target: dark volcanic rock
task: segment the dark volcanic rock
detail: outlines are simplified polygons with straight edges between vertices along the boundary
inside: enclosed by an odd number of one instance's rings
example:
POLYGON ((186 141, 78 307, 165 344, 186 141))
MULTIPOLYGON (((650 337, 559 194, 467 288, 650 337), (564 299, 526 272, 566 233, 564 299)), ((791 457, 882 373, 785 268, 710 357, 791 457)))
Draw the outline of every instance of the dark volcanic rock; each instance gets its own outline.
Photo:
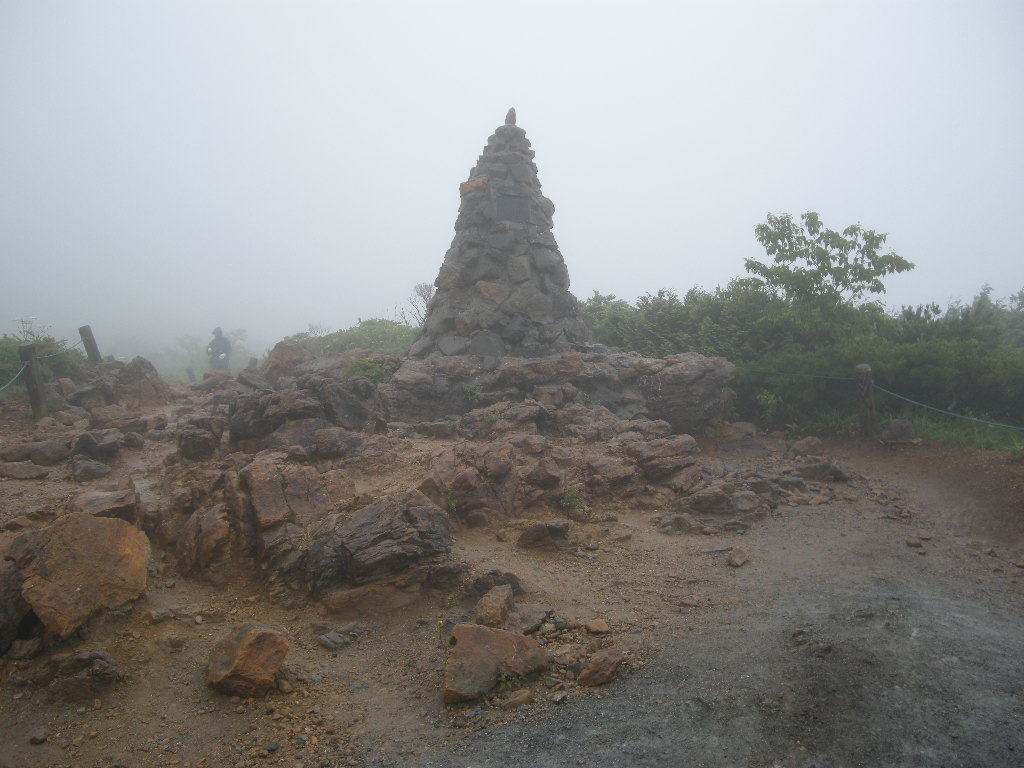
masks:
POLYGON ((337 516, 328 519, 314 537, 306 558, 307 583, 318 590, 344 580, 364 582, 406 570, 424 558, 446 554, 452 545, 447 514, 416 490, 409 493, 389 498, 360 510, 349 519, 337 516))

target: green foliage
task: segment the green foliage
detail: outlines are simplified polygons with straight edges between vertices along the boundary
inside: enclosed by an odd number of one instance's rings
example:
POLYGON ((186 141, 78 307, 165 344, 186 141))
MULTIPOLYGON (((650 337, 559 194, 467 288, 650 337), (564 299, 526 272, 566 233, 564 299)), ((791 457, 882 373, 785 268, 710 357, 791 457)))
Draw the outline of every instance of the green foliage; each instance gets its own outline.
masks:
MULTIPOLYGON (((686 351, 725 357, 737 366, 735 415, 771 427, 796 428, 828 424, 833 431, 850 432, 849 413, 856 419, 855 365, 869 362, 877 385, 920 403, 969 416, 982 416, 1005 424, 1024 425, 1024 290, 1005 300, 995 300, 986 285, 969 305, 954 304, 943 311, 936 303, 904 309, 892 315, 876 302, 862 300, 865 295, 883 292, 885 276, 909 270, 914 266, 892 252, 882 253, 885 236, 855 225, 839 233, 824 228, 816 214, 807 213, 799 225, 789 216, 771 216, 756 231, 772 262, 747 261, 748 274, 712 291, 694 287, 683 296, 666 289, 639 297, 633 305, 596 292, 581 308, 598 342, 657 357, 686 351)), ((880 415, 900 412, 907 403, 879 395, 880 415)))
MULTIPOLYGON (((34 344, 41 374, 45 382, 64 377, 73 378, 85 357, 79 350, 75 349, 65 340, 55 338, 48 327, 37 325, 34 318, 17 320, 18 330, 14 333, 0 335, 0 387, 9 383, 22 369, 19 348, 25 344, 34 344)), ((0 397, 8 396, 12 393, 24 390, 24 384, 20 380, 0 393, 0 397)))
POLYGON ((345 378, 355 378, 360 377, 365 378, 376 384, 380 384, 387 376, 387 372, 383 365, 364 358, 360 358, 352 361, 346 365, 344 372, 345 378))
POLYGON ((797 225, 789 214, 779 216, 768 214, 766 222, 755 226, 756 236, 774 262, 769 264, 753 259, 746 259, 746 269, 768 293, 789 300, 817 300, 840 301, 846 298, 858 300, 866 293, 877 294, 886 291, 882 280, 885 276, 910 270, 914 265, 891 251, 882 254, 881 249, 888 236, 864 229, 858 224, 849 226, 840 233, 824 227, 817 212, 805 212, 800 218, 803 225, 797 225))
POLYGON ((578 507, 583 502, 583 494, 580 489, 575 487, 567 489, 558 502, 560 508, 564 510, 572 510, 578 507))
POLYGON ((486 414, 485 418, 485 422, 491 425, 495 424, 499 421, 501 417, 499 413, 493 411, 486 414))
POLYGON ((321 327, 311 325, 308 331, 290 336, 286 340, 300 343, 318 357, 328 356, 355 350, 369 350, 383 354, 404 355, 419 330, 407 324, 379 318, 372 318, 365 320, 359 320, 356 325, 344 330, 329 333, 321 327))
POLYGON ((499 674, 497 679, 496 688, 499 693, 511 692, 522 688, 526 683, 526 676, 515 674, 503 671, 499 674))

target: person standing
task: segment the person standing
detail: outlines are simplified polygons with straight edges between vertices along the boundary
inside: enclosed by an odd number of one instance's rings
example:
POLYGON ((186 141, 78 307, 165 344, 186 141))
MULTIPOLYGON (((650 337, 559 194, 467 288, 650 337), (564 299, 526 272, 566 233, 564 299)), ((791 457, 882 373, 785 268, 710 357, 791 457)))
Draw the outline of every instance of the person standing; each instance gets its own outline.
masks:
POLYGON ((209 364, 210 370, 228 370, 229 357, 231 352, 231 345, 229 340, 224 336, 221 327, 216 327, 213 332, 213 338, 209 344, 206 351, 209 358, 209 364))

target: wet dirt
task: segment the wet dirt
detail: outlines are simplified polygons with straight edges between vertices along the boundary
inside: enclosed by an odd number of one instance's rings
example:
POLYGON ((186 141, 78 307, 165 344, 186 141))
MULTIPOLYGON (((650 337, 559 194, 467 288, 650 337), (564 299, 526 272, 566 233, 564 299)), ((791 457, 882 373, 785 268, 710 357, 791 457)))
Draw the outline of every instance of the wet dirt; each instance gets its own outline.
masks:
MULTIPOLYGON (((527 681, 535 702, 507 712, 499 707, 508 690, 482 702, 445 708, 439 690, 447 648, 443 628, 472 607, 454 595, 417 596, 349 623, 324 618, 306 600, 286 592, 272 594, 258 580, 216 587, 175 576, 167 553, 157 553, 151 585, 134 605, 90 621, 67 646, 102 650, 116 659, 126 679, 93 698, 75 699, 38 685, 20 684, 11 662, 0 670, 0 766, 461 766, 881 766, 1024 766, 1024 593, 1024 466, 1001 455, 939 446, 831 442, 826 452, 854 474, 849 483, 822 484, 824 501, 781 506, 743 534, 665 536, 649 522, 654 513, 620 497, 592 507, 571 528, 576 547, 561 553, 523 552, 513 545, 516 521, 457 532, 453 555, 479 573, 496 568, 516 573, 529 591, 523 601, 550 604, 569 629, 557 642, 618 647, 628 660, 610 685, 584 690, 567 678, 527 681), (256 700, 229 699, 204 686, 211 645, 233 625, 252 620, 282 628, 292 644, 286 663, 292 690, 256 700), (330 651, 317 640, 328 629, 341 629, 351 643, 330 651), (578 625, 599 617, 610 623, 609 635, 590 636, 578 625), (741 568, 728 565, 728 556, 742 546, 750 556, 741 568)), ((0 481, 3 523, 30 512, 41 525, 80 487, 58 466, 45 481, 0 481)), ((149 443, 125 455, 107 484, 131 475, 152 505, 160 502, 155 478, 170 444, 149 443)), ((735 471, 784 465, 784 442, 767 438, 768 456, 750 459, 720 453, 706 442, 701 462, 735 471)), ((421 471, 439 447, 426 441, 394 467, 394 488, 421 471)), ((8 416, 3 437, 31 434, 31 425, 8 416)))

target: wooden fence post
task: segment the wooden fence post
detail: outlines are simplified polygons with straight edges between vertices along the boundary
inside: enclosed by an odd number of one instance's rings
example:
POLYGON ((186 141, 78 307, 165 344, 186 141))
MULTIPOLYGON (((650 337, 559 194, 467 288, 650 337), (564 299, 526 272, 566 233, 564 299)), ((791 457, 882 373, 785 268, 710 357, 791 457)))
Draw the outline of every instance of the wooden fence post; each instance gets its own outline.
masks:
POLYGON ((863 363, 856 366, 856 370, 860 403, 860 432, 862 437, 870 437, 874 435, 876 430, 876 418, 873 381, 871 368, 869 364, 863 363))
POLYGON ((84 325, 78 329, 83 345, 88 357, 89 361, 93 363, 101 363, 102 359, 90 325, 84 325))
POLYGON ((248 365, 246 370, 256 371, 258 364, 258 357, 250 357, 248 365))
POLYGON ((186 367, 186 371, 188 378, 191 383, 195 383, 197 379, 196 378, 196 373, 192 367, 186 367))
POLYGON ((19 354, 20 360, 28 365, 25 371, 25 376, 33 418, 39 419, 47 415, 45 395, 38 360, 36 354, 36 348, 34 344, 19 345, 19 354))

